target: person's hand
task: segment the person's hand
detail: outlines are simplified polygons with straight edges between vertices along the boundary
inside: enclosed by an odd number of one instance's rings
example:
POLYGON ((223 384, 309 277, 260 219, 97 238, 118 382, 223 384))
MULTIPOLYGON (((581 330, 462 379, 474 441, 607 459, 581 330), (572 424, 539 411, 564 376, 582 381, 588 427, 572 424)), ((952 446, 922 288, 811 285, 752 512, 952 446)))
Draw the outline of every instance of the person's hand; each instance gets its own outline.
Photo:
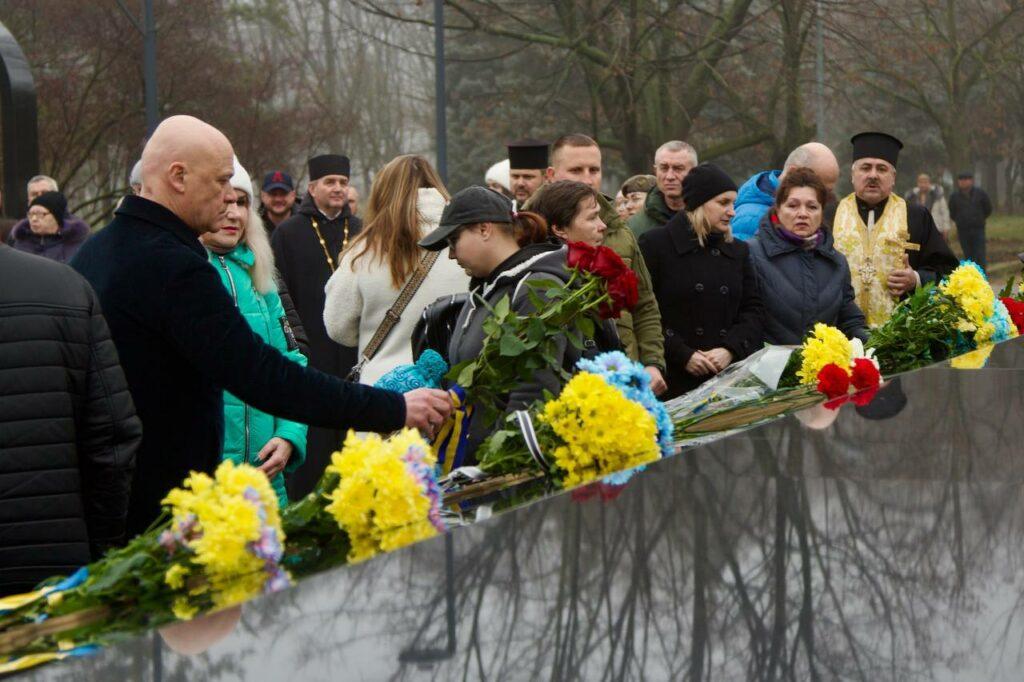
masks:
POLYGON ((651 389, 656 396, 660 395, 666 391, 668 387, 661 372, 657 367, 651 366, 646 366, 645 370, 651 378, 651 389))
POLYGON ((887 280, 887 285, 891 294, 896 297, 901 297, 916 288, 917 284, 917 276, 914 270, 910 267, 908 254, 904 254, 903 259, 902 268, 891 271, 888 275, 887 280))
POLYGON ((258 458, 262 463, 259 468, 270 479, 282 471, 286 466, 294 450, 293 445, 288 441, 279 437, 273 437, 265 444, 258 454, 258 458))
POLYGON ((447 392, 441 390, 421 388, 404 394, 406 406, 406 426, 417 429, 431 437, 436 434, 437 430, 449 416, 452 410, 451 400, 447 392))
POLYGON ((687 372, 696 377, 701 377, 717 373, 715 366, 706 356, 702 351, 695 351, 685 366, 687 372))
POLYGON ((727 349, 719 347, 704 352, 704 356, 714 365, 716 372, 720 372, 730 365, 733 360, 733 354, 727 349))

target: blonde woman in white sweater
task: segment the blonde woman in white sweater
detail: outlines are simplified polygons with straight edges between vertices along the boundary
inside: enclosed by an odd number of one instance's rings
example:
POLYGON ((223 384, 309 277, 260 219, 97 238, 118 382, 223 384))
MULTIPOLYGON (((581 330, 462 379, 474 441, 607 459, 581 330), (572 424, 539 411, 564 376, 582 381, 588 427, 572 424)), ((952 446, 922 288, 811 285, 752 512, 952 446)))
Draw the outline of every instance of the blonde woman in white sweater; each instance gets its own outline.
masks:
MULTIPOLYGON (((425 253, 416 242, 437 227, 443 210, 450 197, 437 172, 423 156, 403 155, 392 160, 375 177, 367 203, 363 229, 343 253, 339 266, 326 285, 324 320, 328 335, 339 344, 358 347, 360 359, 367 345, 425 253)), ((375 356, 362 369, 359 382, 370 385, 395 366, 412 362, 410 337, 422 310, 439 297, 467 291, 469 278, 444 249, 375 356)))

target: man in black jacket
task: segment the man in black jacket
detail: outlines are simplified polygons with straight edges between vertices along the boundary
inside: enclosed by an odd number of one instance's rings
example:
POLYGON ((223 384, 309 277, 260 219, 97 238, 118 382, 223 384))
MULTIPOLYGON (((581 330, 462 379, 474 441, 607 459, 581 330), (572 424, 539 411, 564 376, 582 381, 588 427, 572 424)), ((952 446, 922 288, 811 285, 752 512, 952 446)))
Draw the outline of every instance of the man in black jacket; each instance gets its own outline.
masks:
POLYGON ((220 461, 223 426, 222 390, 228 390, 253 407, 278 416, 309 424, 388 433, 405 425, 431 431, 445 419, 451 405, 443 391, 419 390, 403 395, 347 383, 337 378, 293 363, 254 334, 209 264, 197 236, 215 228, 235 194, 228 181, 233 173, 232 146, 220 131, 190 116, 173 116, 157 126, 143 153, 143 195, 126 197, 113 221, 84 246, 72 264, 91 282, 101 300, 144 428, 129 507, 128 528, 133 534, 142 531, 158 516, 161 498, 193 470, 211 472, 220 461))
POLYGON ((67 574, 99 557, 107 548, 123 543, 130 481, 142 432, 116 352, 93 290, 83 278, 65 265, 0 246, 0 454, 0 595, 28 591, 40 581, 53 575, 67 574))
POLYGON ((992 214, 992 205, 986 191, 974 186, 973 173, 968 171, 958 174, 957 189, 950 198, 948 204, 950 216, 957 226, 957 236, 966 259, 972 260, 985 270, 987 264, 985 227, 987 218, 992 214))
MULTIPOLYGON (((352 214, 348 203, 349 191, 350 161, 344 155, 326 154, 311 158, 308 163, 310 181, 307 193, 296 214, 279 224, 272 236, 272 245, 281 281, 287 288, 309 340, 310 352, 308 356, 310 366, 340 378, 346 377, 357 360, 356 349, 337 344, 328 335, 324 324, 325 286, 340 261, 339 254, 362 228, 362 222, 352 214)), ((337 428, 311 428, 308 434, 305 463, 288 481, 289 498, 297 499, 311 490, 344 434, 337 428)))

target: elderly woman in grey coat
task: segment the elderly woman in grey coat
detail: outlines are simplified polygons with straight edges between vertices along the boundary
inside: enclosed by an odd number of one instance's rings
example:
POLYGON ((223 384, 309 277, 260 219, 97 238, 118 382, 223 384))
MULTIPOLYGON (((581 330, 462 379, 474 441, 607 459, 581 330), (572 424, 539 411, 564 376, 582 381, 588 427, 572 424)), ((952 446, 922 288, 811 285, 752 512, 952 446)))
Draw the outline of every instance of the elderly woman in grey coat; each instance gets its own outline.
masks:
POLYGON ((823 208, 827 195, 826 187, 812 170, 799 167, 787 173, 776 191, 774 206, 762 221, 755 237, 749 241, 750 253, 757 274, 765 309, 764 332, 768 343, 788 345, 800 344, 816 323, 821 322, 838 328, 848 336, 866 340, 868 333, 865 317, 857 305, 848 264, 844 256, 834 248, 832 234, 822 228, 823 208))

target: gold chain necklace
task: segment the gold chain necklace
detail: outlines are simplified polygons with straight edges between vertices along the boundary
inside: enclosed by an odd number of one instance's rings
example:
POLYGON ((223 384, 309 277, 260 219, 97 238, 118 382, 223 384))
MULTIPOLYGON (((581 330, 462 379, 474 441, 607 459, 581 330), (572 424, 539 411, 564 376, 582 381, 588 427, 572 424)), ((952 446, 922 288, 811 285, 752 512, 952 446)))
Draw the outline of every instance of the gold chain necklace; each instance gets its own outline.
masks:
MULTIPOLYGON (((335 262, 329 251, 325 240, 320 230, 316 218, 311 216, 311 223, 319 241, 326 258, 327 263, 332 274, 335 272, 336 268, 335 262)), ((347 248, 349 237, 349 222, 346 217, 343 224, 343 239, 342 252, 347 248)))

